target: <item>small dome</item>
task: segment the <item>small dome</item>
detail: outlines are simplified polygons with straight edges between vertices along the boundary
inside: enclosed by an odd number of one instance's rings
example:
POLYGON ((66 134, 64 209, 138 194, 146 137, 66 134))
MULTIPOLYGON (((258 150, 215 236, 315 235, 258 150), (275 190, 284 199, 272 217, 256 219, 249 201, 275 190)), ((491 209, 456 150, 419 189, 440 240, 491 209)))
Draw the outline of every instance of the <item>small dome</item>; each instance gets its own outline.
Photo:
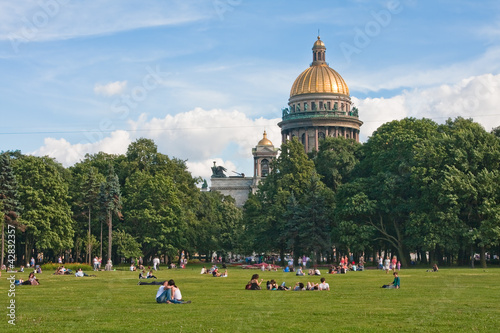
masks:
POLYGON ((317 41, 314 43, 313 48, 314 49, 318 48, 322 48, 326 49, 325 45, 323 41, 322 42, 319 35, 317 38, 317 41))
POLYGON ((267 134, 265 130, 263 134, 263 139, 262 139, 258 142, 258 146, 273 146, 272 142, 268 139, 267 138, 267 134))

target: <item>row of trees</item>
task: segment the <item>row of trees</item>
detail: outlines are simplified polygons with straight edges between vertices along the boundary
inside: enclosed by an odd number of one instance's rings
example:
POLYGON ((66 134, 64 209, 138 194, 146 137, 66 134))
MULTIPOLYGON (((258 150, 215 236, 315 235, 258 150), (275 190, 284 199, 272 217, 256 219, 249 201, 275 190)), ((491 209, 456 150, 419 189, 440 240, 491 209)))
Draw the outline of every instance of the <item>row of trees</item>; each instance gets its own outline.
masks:
POLYGON ((488 134, 478 123, 461 118, 439 125, 430 120, 408 118, 384 124, 362 145, 351 140, 328 138, 322 141, 318 151, 307 156, 302 145, 295 139, 282 146, 280 157, 274 162, 272 171, 256 194, 247 201, 244 212, 244 224, 248 235, 247 248, 265 252, 293 253, 296 259, 304 254, 311 255, 316 259, 331 256, 333 247, 342 253, 392 253, 397 255, 404 266, 410 264, 410 252, 417 253, 422 261, 426 262, 426 252, 430 253, 430 259, 442 262, 446 258, 449 263, 467 264, 473 254, 479 251, 482 264, 486 265, 485 252, 499 253, 500 235, 500 149, 499 128, 488 134))
MULTIPOLYGON (((33 256, 43 252, 46 260, 53 260, 60 255, 69 254, 75 260, 90 262, 91 258, 96 255, 111 259, 116 262, 121 257, 129 258, 142 256, 146 258, 163 254, 171 260, 182 250, 192 254, 196 252, 209 256, 214 250, 223 253, 233 250, 235 237, 241 218, 241 211, 237 209, 232 198, 224 196, 216 192, 201 192, 196 186, 200 179, 192 177, 183 161, 161 154, 152 140, 138 139, 129 146, 126 155, 114 155, 99 153, 86 156, 84 160, 69 168, 65 168, 51 158, 22 155, 19 151, 1 154, 0 165, 0 206, 2 213, 2 230, 7 223, 17 226, 16 244, 19 264, 25 263, 33 256)), ((2 245, 4 244, 4 235, 2 231, 2 245)))
POLYGON ((279 157, 273 162, 270 174, 262 181, 256 194, 250 196, 243 209, 236 208, 233 199, 214 192, 201 192, 196 185, 202 180, 191 176, 183 161, 161 154, 152 140, 140 139, 132 143, 124 155, 93 154, 68 169, 49 158, 22 155, 19 151, 0 154, 0 217, 2 222, 2 264, 4 260, 4 231, 6 223, 17 227, 16 243, 18 257, 22 263, 41 251, 49 260, 69 251, 75 260, 90 260, 95 254, 114 259, 165 255, 171 260, 181 251, 209 255, 213 252, 247 254, 256 253, 279 253, 284 262, 285 254, 292 253, 296 260, 304 254, 318 260, 325 258, 332 260, 333 252, 375 255, 382 252, 397 254, 403 265, 409 265, 411 251, 426 263, 428 252, 432 261, 467 264, 472 254, 479 252, 484 266, 486 252, 499 253, 500 231, 500 128, 489 133, 471 120, 458 118, 439 125, 430 120, 408 118, 384 124, 363 144, 341 138, 328 138, 322 141, 318 151, 307 155, 301 143, 294 139, 282 145, 279 157))

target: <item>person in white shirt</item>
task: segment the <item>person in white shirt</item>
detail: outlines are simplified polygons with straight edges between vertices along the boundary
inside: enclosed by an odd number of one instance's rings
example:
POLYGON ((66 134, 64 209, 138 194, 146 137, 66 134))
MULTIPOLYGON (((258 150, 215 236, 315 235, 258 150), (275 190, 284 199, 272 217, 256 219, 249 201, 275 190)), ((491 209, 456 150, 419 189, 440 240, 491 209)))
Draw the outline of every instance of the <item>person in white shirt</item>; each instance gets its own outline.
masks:
POLYGON ((159 268, 160 261, 158 257, 155 257, 153 260, 154 271, 155 270, 156 272, 159 268))
POLYGON ((322 282, 318 285, 318 289, 321 290, 327 290, 329 291, 330 289, 329 284, 325 282, 325 278, 323 277, 319 280, 322 282))

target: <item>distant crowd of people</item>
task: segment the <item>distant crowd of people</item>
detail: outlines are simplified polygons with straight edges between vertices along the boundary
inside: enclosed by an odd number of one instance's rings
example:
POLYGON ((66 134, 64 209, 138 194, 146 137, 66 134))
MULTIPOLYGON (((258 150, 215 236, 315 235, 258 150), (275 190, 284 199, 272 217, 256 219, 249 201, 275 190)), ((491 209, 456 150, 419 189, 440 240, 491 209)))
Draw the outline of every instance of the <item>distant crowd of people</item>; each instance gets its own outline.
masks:
MULTIPOLYGON (((282 290, 286 291, 290 290, 297 291, 304 291, 308 290, 312 291, 317 290, 319 291, 324 290, 330 290, 330 287, 328 283, 326 283, 326 280, 323 276, 320 280, 320 283, 308 282, 305 284, 302 282, 298 282, 292 287, 286 286, 285 282, 279 285, 277 283, 274 279, 266 282, 266 290, 272 290, 270 291, 278 290, 282 290)), ((259 277, 259 274, 253 274, 250 281, 246 284, 245 289, 250 290, 262 290, 261 284, 263 283, 263 279, 259 277)))

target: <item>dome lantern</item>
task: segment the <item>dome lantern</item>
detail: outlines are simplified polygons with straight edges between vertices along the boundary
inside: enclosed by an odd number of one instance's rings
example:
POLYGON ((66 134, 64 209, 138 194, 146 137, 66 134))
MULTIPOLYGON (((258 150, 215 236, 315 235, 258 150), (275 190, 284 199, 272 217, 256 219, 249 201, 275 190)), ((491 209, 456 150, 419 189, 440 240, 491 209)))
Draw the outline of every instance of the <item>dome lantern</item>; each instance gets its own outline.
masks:
POLYGON ((325 57, 326 49, 325 44, 321 41, 320 36, 319 37, 318 35, 317 40, 314 44, 312 49, 313 51, 313 59, 312 66, 317 65, 326 64, 325 57))

